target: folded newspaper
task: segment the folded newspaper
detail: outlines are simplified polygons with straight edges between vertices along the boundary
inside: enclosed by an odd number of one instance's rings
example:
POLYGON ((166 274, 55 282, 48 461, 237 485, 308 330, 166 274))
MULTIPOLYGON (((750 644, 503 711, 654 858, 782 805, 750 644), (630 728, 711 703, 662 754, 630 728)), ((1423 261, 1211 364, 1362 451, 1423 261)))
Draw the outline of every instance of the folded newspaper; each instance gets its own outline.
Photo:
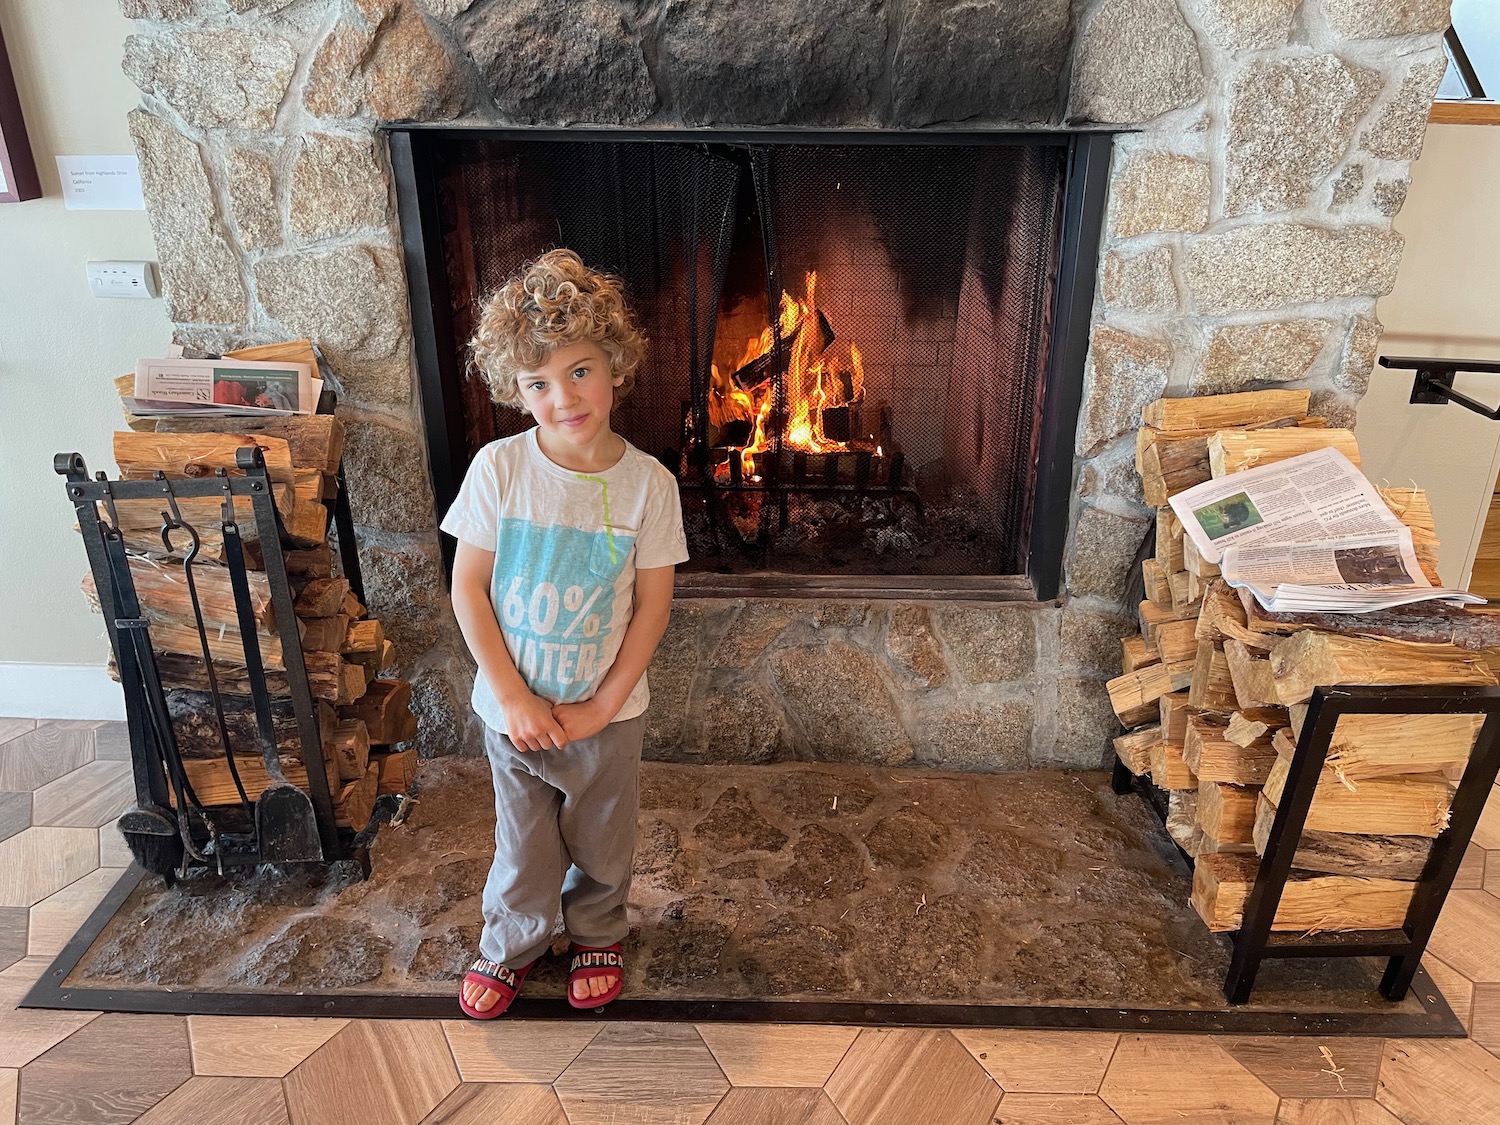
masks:
POLYGON ((1356 466, 1337 449, 1328 448, 1200 484, 1172 497, 1169 502, 1203 559, 1217 564, 1227 583, 1250 590, 1269 612, 1356 613, 1434 599, 1462 604, 1483 603, 1485 599, 1461 590, 1432 586, 1415 556, 1411 535, 1356 466))
POLYGON ((270 362, 230 359, 198 360, 172 357, 137 360, 133 398, 124 399, 127 411, 138 416, 191 413, 197 415, 265 415, 314 414, 323 385, 308 363, 270 362))

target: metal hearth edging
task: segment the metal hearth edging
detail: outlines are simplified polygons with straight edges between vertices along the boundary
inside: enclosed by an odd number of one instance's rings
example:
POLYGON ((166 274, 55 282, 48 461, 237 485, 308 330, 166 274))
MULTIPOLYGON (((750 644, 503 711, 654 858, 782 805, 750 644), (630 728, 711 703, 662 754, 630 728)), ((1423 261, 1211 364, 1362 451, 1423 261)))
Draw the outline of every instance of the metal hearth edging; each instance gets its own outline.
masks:
MULTIPOLYGON (((1423 1013, 1403 1013, 1390 1008, 1331 1014, 1253 1009, 1156 1009, 1054 1005, 873 1004, 844 1002, 713 1000, 617 1000, 598 1013, 579 1013, 563 999, 518 998, 506 1019, 825 1024, 904 1027, 1000 1027, 1024 1029, 1091 1030, 1210 1034, 1422 1038, 1463 1038, 1467 1033, 1434 981, 1420 968, 1412 984, 1423 1013)), ((460 1019, 455 995, 409 996, 376 993, 292 994, 65 988, 61 985, 146 873, 135 865, 128 868, 23 999, 19 1007, 152 1014, 419 1019, 460 1019)))

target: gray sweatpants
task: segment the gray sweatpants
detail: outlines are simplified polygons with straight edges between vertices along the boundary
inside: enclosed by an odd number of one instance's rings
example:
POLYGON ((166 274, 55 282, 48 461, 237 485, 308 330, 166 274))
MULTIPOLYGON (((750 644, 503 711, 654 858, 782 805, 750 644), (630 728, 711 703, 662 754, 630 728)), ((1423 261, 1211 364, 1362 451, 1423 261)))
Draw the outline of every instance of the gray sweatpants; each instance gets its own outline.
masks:
POLYGON ((482 897, 483 924, 480 953, 513 969, 528 964, 546 950, 560 909, 570 938, 581 945, 607 946, 628 934, 625 906, 631 882, 638 807, 638 780, 645 716, 611 723, 592 739, 573 741, 563 750, 519 751, 506 736, 486 726, 486 749, 492 771, 497 815, 495 855, 482 897))

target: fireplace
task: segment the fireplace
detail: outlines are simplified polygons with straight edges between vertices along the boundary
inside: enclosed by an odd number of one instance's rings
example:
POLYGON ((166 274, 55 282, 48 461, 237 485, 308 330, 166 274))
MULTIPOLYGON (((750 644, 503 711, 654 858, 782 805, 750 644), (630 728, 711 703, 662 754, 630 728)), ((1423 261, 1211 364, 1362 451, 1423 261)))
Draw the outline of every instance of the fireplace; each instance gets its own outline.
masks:
POLYGON ((1088 321, 1103 193, 1086 175, 1108 166, 1109 137, 1089 134, 724 134, 402 130, 391 135, 399 196, 417 222, 402 223, 413 291, 413 321, 423 353, 423 399, 439 509, 446 505, 478 447, 531 425, 523 413, 491 403, 482 383, 462 376, 479 299, 529 259, 559 244, 621 277, 651 343, 643 378, 615 412, 618 432, 665 464, 678 479, 693 560, 682 569, 685 588, 730 597, 768 588, 824 595, 849 578, 868 596, 923 588, 991 598, 1052 598, 1058 589, 1085 340, 1069 326, 1088 321))

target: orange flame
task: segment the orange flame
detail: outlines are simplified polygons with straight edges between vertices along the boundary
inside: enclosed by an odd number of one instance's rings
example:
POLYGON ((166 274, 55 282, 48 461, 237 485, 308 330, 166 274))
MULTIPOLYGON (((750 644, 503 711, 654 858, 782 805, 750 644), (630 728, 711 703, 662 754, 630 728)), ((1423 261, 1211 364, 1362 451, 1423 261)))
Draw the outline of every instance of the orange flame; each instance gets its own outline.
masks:
MULTIPOLYGON (((781 435, 782 447, 817 452, 845 451, 850 448, 846 442, 833 440, 824 434, 823 411, 858 402, 863 396, 863 361, 858 347, 849 343, 847 363, 837 353, 842 349, 826 347, 820 327, 816 302, 816 272, 807 273, 804 297, 800 300, 783 291, 777 318, 784 348, 790 348, 787 373, 781 381, 787 412, 781 435)), ((745 392, 714 365, 711 370, 709 417, 716 429, 736 419, 753 421, 751 440, 740 451, 742 471, 749 477, 755 473, 755 456, 771 448, 770 417, 775 401, 775 380, 745 392)), ((757 337, 749 340, 735 370, 770 352, 775 339, 769 325, 757 337)))

